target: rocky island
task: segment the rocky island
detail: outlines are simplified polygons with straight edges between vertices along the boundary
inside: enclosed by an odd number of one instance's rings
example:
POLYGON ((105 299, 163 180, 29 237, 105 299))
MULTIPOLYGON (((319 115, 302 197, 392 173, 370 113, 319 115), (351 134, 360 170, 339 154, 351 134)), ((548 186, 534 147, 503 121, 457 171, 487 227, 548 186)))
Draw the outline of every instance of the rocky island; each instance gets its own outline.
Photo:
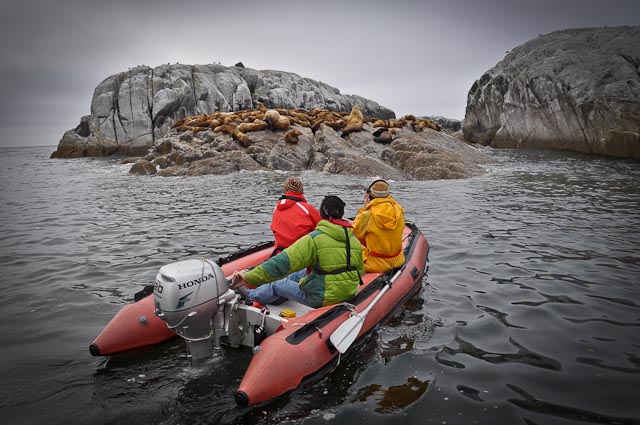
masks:
MULTIPOLYGON (((327 84, 282 71, 259 71, 247 68, 240 63, 232 67, 218 65, 165 65, 154 68, 140 67, 107 77, 95 90, 91 105, 91 114, 82 118, 78 126, 64 134, 51 158, 118 155, 132 157, 124 161, 134 163, 130 172, 165 176, 186 175, 223 174, 245 170, 314 170, 345 175, 374 176, 396 179, 426 179, 463 178, 480 174, 486 155, 445 132, 434 121, 409 115, 396 120, 393 111, 363 97, 343 94, 327 84)), ((446 129, 450 123, 439 117, 446 129)))
POLYGON ((143 159, 126 159, 125 162, 135 162, 130 172, 141 174, 158 174, 163 176, 215 174, 226 174, 243 170, 286 170, 291 171, 312 170, 337 174, 361 176, 382 176, 386 178, 415 180, 463 178, 479 174, 483 171, 480 165, 486 161, 485 154, 440 131, 439 126, 430 120, 409 115, 398 119, 384 120, 365 117, 356 105, 349 114, 315 108, 309 112, 304 110, 268 109, 258 101, 259 109, 225 113, 206 114, 179 121, 165 137, 155 142, 143 159))
POLYGON ((560 149, 630 158, 640 158, 640 26, 622 26, 618 27, 568 29, 543 35, 511 50, 502 61, 479 78, 469 91, 463 130, 466 140, 499 148, 527 148, 560 149))
POLYGON ((327 84, 286 72, 245 68, 241 62, 230 68, 219 64, 199 65, 168 64, 153 68, 142 66, 108 77, 95 88, 90 115, 82 117, 79 125, 64 134, 51 158, 117 155, 135 157, 124 161, 137 163, 131 168, 134 173, 169 175, 219 174, 245 170, 312 170, 351 175, 377 175, 400 179, 464 178, 481 173, 486 156, 465 142, 500 148, 526 148, 559 149, 629 158, 640 158, 640 26, 568 29, 543 35, 511 50, 503 60, 480 77, 469 90, 464 123, 440 117, 421 118, 410 115, 397 119, 393 111, 371 100, 355 95, 345 95, 327 84), (346 127, 349 116, 359 110, 359 128, 354 131, 346 127), (271 110, 283 121, 282 127, 265 116, 271 110))

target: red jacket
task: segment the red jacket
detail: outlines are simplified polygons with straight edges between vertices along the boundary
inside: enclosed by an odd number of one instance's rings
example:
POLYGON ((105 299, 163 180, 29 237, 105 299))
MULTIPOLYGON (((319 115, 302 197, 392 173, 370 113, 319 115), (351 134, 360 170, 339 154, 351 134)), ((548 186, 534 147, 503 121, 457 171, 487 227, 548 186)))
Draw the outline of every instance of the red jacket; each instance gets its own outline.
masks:
POLYGON ((298 192, 286 192, 279 200, 274 210, 271 225, 271 229, 275 238, 275 250, 278 252, 288 247, 300 238, 314 230, 321 218, 317 209, 307 202, 304 196, 298 192))

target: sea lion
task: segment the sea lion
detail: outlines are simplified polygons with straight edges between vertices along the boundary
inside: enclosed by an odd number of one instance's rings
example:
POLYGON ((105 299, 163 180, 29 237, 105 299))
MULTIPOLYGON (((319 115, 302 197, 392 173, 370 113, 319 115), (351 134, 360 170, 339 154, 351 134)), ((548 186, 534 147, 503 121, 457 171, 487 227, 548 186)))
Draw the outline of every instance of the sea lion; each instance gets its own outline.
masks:
POLYGON ((294 123, 304 127, 311 127, 312 119, 305 110, 297 109, 289 112, 290 121, 294 123))
POLYGON ((310 127, 313 133, 315 133, 324 121, 322 118, 315 118, 310 127))
POLYGON ((373 123, 373 127, 376 128, 386 128, 388 127, 388 123, 384 120, 378 119, 373 123))
POLYGON ((213 132, 223 132, 228 134, 231 135, 234 126, 226 124, 223 124, 218 126, 213 129, 213 132))
POLYGON ((272 124, 275 122, 280 119, 280 115, 276 110, 270 109, 265 112, 264 119, 267 123, 269 128, 271 128, 272 124))
POLYGON ((291 120, 293 124, 295 124, 299 125, 303 127, 311 127, 311 122, 306 118, 299 116, 295 116, 297 117, 290 117, 290 121, 291 120))
POLYGON ((342 129, 341 138, 353 132, 361 131, 363 128, 363 115, 358 105, 354 105, 344 127, 342 129))
POLYGON ((324 122, 324 124, 330 127, 336 131, 340 130, 341 128, 345 127, 345 121, 344 119, 340 119, 338 120, 329 120, 324 122))
POLYGON ((383 144, 387 144, 392 142, 393 141, 393 137, 391 133, 388 129, 384 128, 380 128, 380 129, 373 133, 375 137, 374 138, 374 142, 383 144))
POLYGON ((406 123, 407 122, 403 119, 399 119, 401 120, 389 120, 388 123, 387 127, 390 128, 403 128, 406 123))
POLYGON ((238 130, 232 135, 232 136, 234 140, 235 140, 241 143, 243 147, 247 148, 250 144, 250 140, 248 136, 238 130))
POLYGON ((253 122, 249 123, 242 123, 238 126, 238 130, 242 132, 250 132, 263 130, 267 128, 267 124, 264 120, 255 119, 253 122))
POLYGON ((265 112, 264 120, 267 124, 268 128, 272 130, 288 130, 290 127, 290 120, 286 117, 282 117, 278 111, 272 109, 265 112))
POLYGON ((302 135, 304 133, 301 131, 296 129, 292 129, 287 132, 283 137, 283 138, 286 143, 293 144, 297 144, 298 142, 298 136, 302 135))
POLYGON ((428 128, 432 129, 436 131, 441 131, 441 128, 436 124, 432 121, 428 119, 419 119, 418 122, 418 128, 421 129, 428 128))
POLYGON ((208 127, 190 126, 188 128, 187 126, 187 131, 191 131, 193 134, 197 134, 199 132, 204 131, 209 129, 208 127))
POLYGON ((388 131, 388 128, 382 127, 377 129, 372 133, 374 137, 376 137, 380 136, 383 132, 388 131))
POLYGON ((223 113, 220 117, 224 125, 225 124, 234 124, 243 121, 236 114, 232 113, 223 113))
POLYGON ((273 128, 273 130, 288 130, 290 127, 290 123, 289 119, 285 117, 281 117, 278 121, 274 123, 273 128))
POLYGON ((250 140, 247 135, 241 132, 235 124, 226 124, 217 127, 212 131, 217 132, 223 132, 231 136, 235 140, 241 143, 245 148, 249 146, 250 140))
POLYGON ((213 130, 215 128, 223 124, 222 123, 219 119, 212 119, 208 121, 209 128, 213 130))
POLYGON ((187 119, 186 117, 175 122, 172 127, 175 128, 177 128, 183 126, 187 119))

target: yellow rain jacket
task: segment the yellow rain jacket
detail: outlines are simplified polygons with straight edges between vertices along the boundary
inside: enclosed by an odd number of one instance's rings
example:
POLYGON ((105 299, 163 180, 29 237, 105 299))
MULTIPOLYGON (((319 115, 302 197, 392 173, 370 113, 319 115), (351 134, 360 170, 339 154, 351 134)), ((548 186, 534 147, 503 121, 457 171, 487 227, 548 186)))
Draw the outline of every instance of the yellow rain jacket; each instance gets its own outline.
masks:
POLYGON ((364 248, 363 255, 365 272, 385 272, 404 264, 405 258, 402 249, 402 237, 405 223, 403 207, 390 196, 382 198, 374 198, 363 208, 359 209, 353 224, 353 233, 362 243, 364 248))

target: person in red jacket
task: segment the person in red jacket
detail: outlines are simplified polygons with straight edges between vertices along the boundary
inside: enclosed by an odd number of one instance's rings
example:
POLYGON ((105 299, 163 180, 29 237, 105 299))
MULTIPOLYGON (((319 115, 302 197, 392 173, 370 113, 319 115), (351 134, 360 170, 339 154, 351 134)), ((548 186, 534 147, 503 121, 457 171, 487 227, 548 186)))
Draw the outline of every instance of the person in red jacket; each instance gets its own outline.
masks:
POLYGON ((273 255, 275 255, 291 245, 301 237, 313 231, 321 218, 320 214, 317 209, 307 202, 303 194, 303 185, 300 179, 291 175, 284 181, 284 193, 280 198, 274 210, 271 223, 271 229, 275 238, 275 245, 273 255))

